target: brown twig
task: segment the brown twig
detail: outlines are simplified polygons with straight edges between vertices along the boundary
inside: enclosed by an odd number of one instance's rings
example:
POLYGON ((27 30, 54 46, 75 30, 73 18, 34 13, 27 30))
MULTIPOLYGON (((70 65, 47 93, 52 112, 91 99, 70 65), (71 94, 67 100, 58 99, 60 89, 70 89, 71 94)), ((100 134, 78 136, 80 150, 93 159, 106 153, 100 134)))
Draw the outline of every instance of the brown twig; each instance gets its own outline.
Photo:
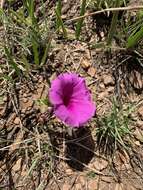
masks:
POLYGON ((110 11, 114 12, 117 11, 129 11, 133 10, 136 11, 142 9, 143 9, 143 6, 135 6, 133 7, 129 6, 127 7, 123 7, 109 8, 94 12, 86 14, 82 16, 76 17, 69 20, 65 21, 65 23, 76 21, 82 18, 89 17, 87 16, 92 16, 97 14, 104 13, 110 11))

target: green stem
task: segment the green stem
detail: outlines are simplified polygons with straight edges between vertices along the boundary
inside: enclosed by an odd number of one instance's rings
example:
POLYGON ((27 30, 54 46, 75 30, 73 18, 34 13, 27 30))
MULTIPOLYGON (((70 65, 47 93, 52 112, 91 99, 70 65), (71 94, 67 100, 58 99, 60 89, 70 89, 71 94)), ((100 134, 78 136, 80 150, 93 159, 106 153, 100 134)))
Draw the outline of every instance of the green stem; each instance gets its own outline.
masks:
MULTIPOLYGON (((111 24, 110 29, 108 34, 107 45, 111 45, 112 40, 116 30, 118 18, 119 11, 117 11, 113 13, 113 16, 111 24)), ((114 8, 115 7, 119 7, 120 5, 120 0, 116 0, 114 8)))

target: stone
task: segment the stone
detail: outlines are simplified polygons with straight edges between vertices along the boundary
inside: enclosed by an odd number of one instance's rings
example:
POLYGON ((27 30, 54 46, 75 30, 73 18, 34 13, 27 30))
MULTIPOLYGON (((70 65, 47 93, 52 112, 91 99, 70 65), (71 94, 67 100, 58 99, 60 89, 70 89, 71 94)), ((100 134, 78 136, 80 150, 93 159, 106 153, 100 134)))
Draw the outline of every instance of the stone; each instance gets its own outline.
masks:
POLYGON ((99 99, 102 99, 108 97, 108 92, 106 91, 102 91, 104 92, 99 93, 98 97, 99 95, 99 99))
POLYGON ((106 90, 110 93, 113 93, 114 92, 114 88, 115 87, 111 86, 106 90))
POLYGON ((23 96, 25 98, 27 98, 27 93, 24 93, 23 96))
POLYGON ((134 143, 138 146, 140 146, 140 141, 135 141, 134 143))
POLYGON ((96 69, 94 67, 90 67, 88 70, 88 74, 92 77, 94 77, 96 73, 96 69))
POLYGON ((106 167, 107 169, 108 163, 109 162, 103 159, 96 158, 93 164, 93 167, 97 170, 101 171, 105 169, 106 167))
POLYGON ((26 103, 28 102, 28 99, 27 98, 23 98, 23 102, 26 103))
POLYGON ((20 121, 19 117, 16 117, 13 123, 17 125, 21 122, 20 121))
POLYGON ((103 81, 106 87, 107 86, 113 86, 114 84, 113 78, 109 75, 104 75, 103 77, 103 81))
POLYGON ((81 63, 82 68, 84 69, 88 69, 91 65, 90 61, 88 61, 90 60, 86 58, 82 58, 81 63))
POLYGON ((105 89, 105 87, 104 83, 100 83, 99 86, 99 87, 101 90, 105 89))
POLYGON ((24 107, 21 111, 21 113, 25 115, 26 111, 26 109, 24 107))
POLYGON ((72 175, 73 173, 72 168, 71 170, 70 168, 66 170, 66 174, 68 175, 72 175))
POLYGON ((22 158, 19 158, 16 162, 12 168, 13 171, 16 172, 20 171, 21 166, 22 158))
POLYGON ((34 104, 34 102, 32 98, 30 99, 26 102, 27 103, 21 102, 21 111, 23 114, 23 110, 24 108, 26 112, 27 109, 31 109, 34 104))

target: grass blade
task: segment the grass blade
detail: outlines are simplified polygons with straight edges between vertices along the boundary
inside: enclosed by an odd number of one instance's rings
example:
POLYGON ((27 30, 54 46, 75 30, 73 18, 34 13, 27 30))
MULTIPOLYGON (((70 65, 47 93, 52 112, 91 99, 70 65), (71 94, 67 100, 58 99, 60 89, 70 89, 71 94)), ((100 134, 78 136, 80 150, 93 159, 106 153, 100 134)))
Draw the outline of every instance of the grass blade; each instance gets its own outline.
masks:
POLYGON ((137 43, 143 39, 143 27, 141 27, 139 31, 135 33, 133 32, 129 37, 127 41, 127 46, 126 44, 127 48, 132 48, 136 45, 139 44, 137 43))
MULTIPOLYGON (((61 13, 62 5, 61 0, 58 0, 56 9, 58 13, 60 16, 61 18, 61 13)), ((56 29, 58 30, 59 29, 61 24, 60 23, 59 19, 57 17, 56 22, 56 29)))
POLYGON ((8 59, 9 64, 12 66, 18 76, 19 76, 20 72, 20 70, 17 65, 13 59, 13 58, 10 53, 7 47, 4 47, 5 53, 8 59))
POLYGON ((23 180, 24 181, 25 181, 27 177, 31 175, 32 172, 37 164, 39 160, 39 158, 36 158, 33 162, 30 168, 29 169, 29 170, 23 180))
POLYGON ((24 6, 25 6, 27 10, 31 20, 31 25, 35 25, 35 21, 36 21, 34 14, 34 0, 25 0, 27 1, 22 1, 24 2, 24 6))
POLYGON ((63 33, 64 37, 67 38, 67 31, 64 24, 60 14, 58 11, 58 9, 55 9, 55 11, 57 18, 58 21, 60 26, 61 26, 63 33))
MULTIPOLYGON (((110 28, 108 35, 107 41, 107 45, 111 45, 112 40, 116 30, 116 26, 117 24, 119 11, 115 11, 113 14, 113 16, 110 28)), ((119 7, 120 5, 120 0, 116 0, 114 8, 115 7, 119 7)))
POLYGON ((32 47, 34 55, 34 61, 37 66, 39 65, 39 58, 38 45, 36 41, 35 42, 34 38, 32 38, 32 47))
POLYGON ((23 55, 21 59, 24 65, 26 70, 26 74, 28 74, 30 70, 30 65, 25 55, 23 55))
MULTIPOLYGON (((81 31, 82 26, 84 19, 85 18, 82 18, 77 22, 75 35, 76 35, 76 39, 79 39, 81 31)), ((86 8, 86 0, 82 0, 82 3, 80 12, 80 16, 83 16, 85 14, 86 8)))
POLYGON ((29 5, 29 11, 32 23, 32 25, 35 25, 36 24, 36 20, 34 14, 34 0, 30 0, 29 5))
POLYGON ((42 58, 41 65, 40 63, 41 66, 45 64, 47 57, 51 44, 51 40, 49 40, 48 44, 46 46, 43 57, 42 58))

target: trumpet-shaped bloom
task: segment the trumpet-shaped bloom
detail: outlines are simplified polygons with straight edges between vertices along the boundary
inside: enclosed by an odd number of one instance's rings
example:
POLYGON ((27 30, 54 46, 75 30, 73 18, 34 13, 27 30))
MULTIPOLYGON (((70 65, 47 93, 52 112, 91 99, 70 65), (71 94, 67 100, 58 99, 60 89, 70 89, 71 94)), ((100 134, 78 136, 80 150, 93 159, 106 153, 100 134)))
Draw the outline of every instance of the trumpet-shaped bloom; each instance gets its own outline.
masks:
POLYGON ((51 87, 49 93, 49 97, 51 102, 54 106, 54 112, 57 117, 66 124, 72 127, 81 127, 94 115, 96 110, 95 106, 92 101, 90 93, 87 87, 86 86, 85 81, 81 76, 80 78, 77 74, 71 73, 63 73, 65 74, 60 74, 56 79, 52 81, 51 87))

